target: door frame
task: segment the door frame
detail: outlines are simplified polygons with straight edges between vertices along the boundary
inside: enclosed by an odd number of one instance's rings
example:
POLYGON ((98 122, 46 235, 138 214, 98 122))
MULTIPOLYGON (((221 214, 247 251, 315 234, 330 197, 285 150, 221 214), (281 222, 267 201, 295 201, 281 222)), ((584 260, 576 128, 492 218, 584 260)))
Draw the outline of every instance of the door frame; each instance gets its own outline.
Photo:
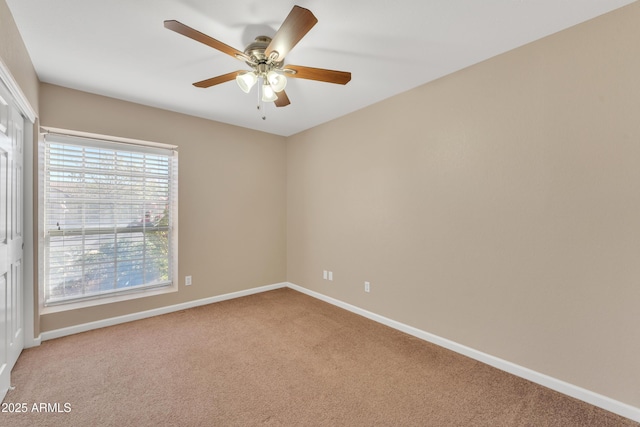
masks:
POLYGON ((35 325, 37 295, 36 278, 34 266, 36 250, 34 231, 34 176, 36 156, 37 140, 35 139, 37 135, 38 117, 36 112, 1 57, 0 59, 0 80, 9 91, 16 106, 25 119, 24 127, 23 162, 23 229, 24 233, 23 270, 23 312, 24 344, 25 348, 36 346, 41 342, 39 329, 35 325))

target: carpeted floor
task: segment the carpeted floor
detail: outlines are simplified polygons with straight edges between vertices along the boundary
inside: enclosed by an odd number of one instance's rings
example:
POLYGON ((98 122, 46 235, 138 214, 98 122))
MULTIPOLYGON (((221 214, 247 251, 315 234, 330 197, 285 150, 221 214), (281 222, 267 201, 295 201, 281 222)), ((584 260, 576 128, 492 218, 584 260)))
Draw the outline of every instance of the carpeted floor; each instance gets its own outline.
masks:
POLYGON ((23 413, 0 413, 0 426, 251 426, 260 425, 303 426, 640 426, 633 422, 343 310, 290 289, 281 289, 44 342, 40 347, 24 350, 13 371, 13 390, 8 393, 2 407, 25 408, 23 413))

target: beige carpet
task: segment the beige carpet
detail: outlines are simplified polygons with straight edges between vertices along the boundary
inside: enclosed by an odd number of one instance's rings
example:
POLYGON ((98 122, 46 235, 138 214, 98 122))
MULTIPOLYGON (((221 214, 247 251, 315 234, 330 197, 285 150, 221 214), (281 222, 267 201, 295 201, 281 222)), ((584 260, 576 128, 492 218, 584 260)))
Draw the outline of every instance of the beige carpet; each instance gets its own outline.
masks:
POLYGON ((27 404, 27 413, 0 413, 0 426, 249 426, 258 425, 317 426, 639 426, 633 422, 376 323, 289 289, 282 289, 44 342, 40 347, 25 350, 13 370, 13 390, 8 393, 3 404, 27 404), (58 412, 32 412, 34 402, 39 409, 41 403, 58 412))

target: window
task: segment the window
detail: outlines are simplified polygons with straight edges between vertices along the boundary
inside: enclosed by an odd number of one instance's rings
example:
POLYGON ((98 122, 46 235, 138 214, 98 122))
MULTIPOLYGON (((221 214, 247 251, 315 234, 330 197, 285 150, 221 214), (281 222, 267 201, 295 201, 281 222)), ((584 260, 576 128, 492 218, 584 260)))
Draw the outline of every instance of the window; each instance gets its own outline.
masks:
POLYGON ((44 135, 43 208, 43 301, 46 306, 171 287, 175 288, 177 235, 175 225, 177 208, 177 150, 157 144, 117 140, 49 132, 44 135))

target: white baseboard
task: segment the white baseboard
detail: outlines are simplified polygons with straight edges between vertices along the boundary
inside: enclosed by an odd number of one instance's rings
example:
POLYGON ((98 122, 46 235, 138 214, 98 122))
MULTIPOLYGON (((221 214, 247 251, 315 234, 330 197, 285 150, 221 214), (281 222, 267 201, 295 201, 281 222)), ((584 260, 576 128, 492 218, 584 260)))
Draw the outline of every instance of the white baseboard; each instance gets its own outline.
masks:
POLYGON ((40 345, 42 341, 41 335, 38 336, 31 339, 25 338, 24 344, 24 348, 27 348, 36 347, 40 345))
POLYGON ((82 324, 50 331, 42 332, 40 336, 40 341, 44 341, 91 330, 156 316, 195 307, 264 292, 280 288, 286 287, 289 283, 280 283, 269 285, 207 298, 187 302, 145 311, 130 314, 106 319, 82 324))
POLYGON ((569 383, 532 370, 463 345, 371 312, 333 298, 288 282, 287 287, 295 290, 357 314, 400 331, 474 359, 494 367, 561 393, 583 401, 611 412, 635 421, 640 422, 640 408, 635 407, 569 383))

